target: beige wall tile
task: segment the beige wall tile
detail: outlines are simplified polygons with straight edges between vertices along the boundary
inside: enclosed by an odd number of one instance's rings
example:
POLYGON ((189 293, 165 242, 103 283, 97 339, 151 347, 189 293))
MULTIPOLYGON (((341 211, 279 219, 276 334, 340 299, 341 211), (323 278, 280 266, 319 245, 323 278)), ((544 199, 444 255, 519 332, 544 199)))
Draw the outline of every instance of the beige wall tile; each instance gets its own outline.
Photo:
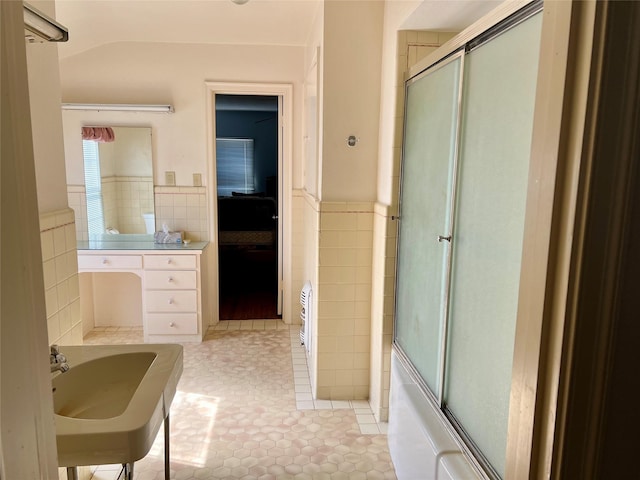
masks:
POLYGON ((336 339, 336 351, 343 353, 355 353, 355 337, 351 336, 337 336, 336 339))
POLYGON ((346 267, 332 266, 328 267, 322 266, 319 269, 319 277, 318 279, 319 283, 338 284, 352 284, 356 282, 356 275, 357 267, 346 267))
POLYGON ((340 249, 336 248, 321 248, 319 252, 319 265, 324 266, 338 266, 340 265, 339 261, 339 257, 340 249))
POLYGON ((352 373, 354 373, 352 377, 353 385, 364 386, 369 386, 369 369, 354 369, 352 373))
MULTIPOLYGON (((335 376, 336 372, 335 369, 319 369, 317 376, 317 388, 320 393, 322 387, 330 387, 335 385, 335 376)), ((324 398, 323 396, 318 398, 324 398)))
POLYGON ((354 369, 368 369, 370 364, 370 357, 369 353, 357 352, 353 354, 354 362, 354 369))
POLYGON ((335 377, 335 386, 350 386, 354 385, 354 372, 351 370, 337 370, 335 377))
POLYGON ((44 214, 40 218, 43 268, 45 291, 45 302, 49 342, 61 344, 82 343, 82 335, 73 335, 72 330, 81 331, 82 326, 79 305, 79 291, 77 267, 76 234, 76 227, 74 223, 74 211, 70 209, 44 214))
POLYGON ((322 286, 322 298, 328 301, 356 301, 356 290, 359 285, 347 284, 326 284, 322 286))
POLYGON ((352 370, 354 367, 354 352, 336 352, 333 356, 336 370, 352 370))
POLYGON ((370 340, 368 335, 355 335, 353 338, 353 351, 356 353, 369 353, 370 349, 370 340))
POLYGON ((60 335, 60 327, 59 322, 58 315, 57 313, 50 316, 47 320, 49 343, 51 344, 55 343, 55 340, 59 339, 60 335))
POLYGON ((318 354, 325 353, 329 353, 334 354, 337 350, 337 337, 325 335, 323 339, 318 345, 318 354))
POLYGON ((337 264, 343 266, 354 266, 358 265, 357 258, 358 260, 358 250, 353 248, 344 248, 338 250, 337 264))
POLYGON ((358 301, 371 302, 371 285, 367 284, 358 284, 353 286, 355 293, 354 300, 358 301))
POLYGON ((58 294, 57 289, 58 288, 54 287, 45 291, 45 302, 47 314, 48 317, 58 312, 58 294))
POLYGON ((358 232, 354 231, 339 231, 339 247, 348 248, 358 247, 358 232))
POLYGON ((51 259, 43 262, 43 270, 44 284, 45 290, 51 288, 55 286, 57 281, 56 275, 55 260, 51 259))
POLYGON ((55 255, 55 250, 53 240, 53 231, 47 231, 41 232, 41 247, 43 259, 45 261, 53 259, 55 255))
POLYGON ((372 248, 361 248, 356 251, 356 265, 359 266, 368 266, 368 267, 372 266, 372 248))
POLYGON ((320 219, 320 225, 321 231, 329 231, 333 230, 338 231, 351 231, 357 229, 357 219, 354 214, 344 213, 322 212, 320 219))
MULTIPOLYGON (((331 390, 330 399, 334 400, 353 399, 357 399, 354 394, 354 386, 334 386, 331 390)), ((362 398, 367 398, 365 397, 359 397, 362 398)))

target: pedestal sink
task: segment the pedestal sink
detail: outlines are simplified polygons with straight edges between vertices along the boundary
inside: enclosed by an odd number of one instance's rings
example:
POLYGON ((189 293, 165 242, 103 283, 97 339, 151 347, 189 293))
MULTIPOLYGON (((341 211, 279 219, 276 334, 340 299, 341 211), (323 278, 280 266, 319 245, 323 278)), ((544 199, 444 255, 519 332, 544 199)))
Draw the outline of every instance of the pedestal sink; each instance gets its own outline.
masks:
POLYGON ((59 467, 109 464, 130 464, 144 457, 150 449, 162 423, 168 417, 170 405, 174 397, 183 366, 183 350, 181 345, 169 344, 142 344, 138 345, 101 345, 60 347, 61 353, 65 355, 71 368, 68 372, 56 374, 52 381, 59 467))

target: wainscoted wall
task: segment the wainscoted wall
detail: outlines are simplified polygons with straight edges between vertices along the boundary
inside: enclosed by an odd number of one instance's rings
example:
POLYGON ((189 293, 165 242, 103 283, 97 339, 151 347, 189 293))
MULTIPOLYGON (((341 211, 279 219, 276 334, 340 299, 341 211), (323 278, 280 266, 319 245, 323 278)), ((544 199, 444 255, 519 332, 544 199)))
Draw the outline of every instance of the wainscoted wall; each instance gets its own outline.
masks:
POLYGON ((74 213, 71 208, 57 211, 40 214, 40 230, 48 330, 49 344, 76 345, 83 343, 82 321, 81 317, 76 244, 76 229, 74 219, 74 213))
POLYGON ((320 202, 319 264, 318 283, 316 298, 318 307, 317 322, 317 348, 318 356, 316 397, 323 399, 369 399, 369 385, 372 259, 373 221, 373 204, 365 202, 320 202))

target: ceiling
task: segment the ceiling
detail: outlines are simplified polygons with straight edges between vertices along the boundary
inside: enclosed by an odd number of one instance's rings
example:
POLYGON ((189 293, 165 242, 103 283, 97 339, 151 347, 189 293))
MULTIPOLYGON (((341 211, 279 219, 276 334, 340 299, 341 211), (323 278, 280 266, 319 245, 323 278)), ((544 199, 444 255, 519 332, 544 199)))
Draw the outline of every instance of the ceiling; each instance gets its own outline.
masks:
MULTIPOLYGON (((157 42, 178 43, 305 46, 315 17, 323 0, 249 0, 245 5, 238 5, 229 0, 56 0, 56 19, 69 29, 69 42, 59 44, 59 54, 62 59, 108 43, 119 42, 157 42)), ((499 4, 498 0, 386 0, 405 3, 409 11, 413 11, 402 26, 403 29, 457 31, 469 25, 499 4)))
POLYGON ((488 13, 499 5, 505 0, 424 0, 403 23, 402 28, 408 30, 423 30, 460 31, 467 27, 488 13))
POLYGON ((127 41, 132 42, 155 42, 221 44, 305 45, 319 4, 319 0, 251 0, 243 5, 238 5, 229 0, 56 0, 56 20, 69 29, 69 42, 59 45, 60 58, 71 56, 107 43, 127 41))

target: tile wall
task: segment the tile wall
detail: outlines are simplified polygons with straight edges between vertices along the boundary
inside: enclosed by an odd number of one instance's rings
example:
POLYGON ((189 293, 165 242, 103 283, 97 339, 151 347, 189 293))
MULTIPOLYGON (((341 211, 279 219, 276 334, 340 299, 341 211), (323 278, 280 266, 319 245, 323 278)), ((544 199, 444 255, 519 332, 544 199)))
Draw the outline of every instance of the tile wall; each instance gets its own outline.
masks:
POLYGON ((292 292, 291 299, 291 320, 292 324, 296 324, 300 323, 300 315, 301 307, 299 299, 302 287, 306 281, 304 261, 305 257, 304 242, 304 212, 305 204, 304 195, 301 190, 294 190, 292 196, 291 220, 292 224, 291 261, 292 268, 291 271, 292 292))
POLYGON ((162 229, 163 222, 167 224, 171 231, 186 231, 185 236, 193 241, 209 241, 209 222, 206 193, 206 187, 179 187, 155 186, 155 205, 156 229, 162 229))
POLYGON ((88 232, 86 202, 86 191, 84 185, 67 185, 68 203, 69 207, 74 211, 75 219, 76 239, 79 241, 88 241, 88 232))
POLYGON ((101 179, 102 199, 103 206, 104 224, 105 228, 113 228, 118 229, 121 233, 125 233, 122 229, 118 220, 118 190, 115 177, 106 177, 101 179))
POLYGON ((71 208, 40 215, 40 227, 48 332, 49 344, 70 345, 82 344, 83 340, 82 323, 80 304, 76 241, 76 228, 74 220, 74 212, 71 208))
POLYGON ((371 387, 369 400, 375 417, 378 422, 388 422, 390 383, 390 369, 391 349, 393 338, 393 326, 395 298, 395 279, 397 222, 391 214, 391 208, 377 203, 374 209, 374 220, 372 302, 372 332, 376 332, 371 339, 371 387))
POLYGON ((122 233, 140 234, 146 232, 143 214, 154 211, 154 194, 152 177, 139 177, 113 176, 102 178, 103 204, 105 219, 105 227, 114 227, 122 233))
POLYGON ((372 260, 373 222, 373 204, 357 202, 320 202, 319 262, 317 290, 317 363, 316 398, 334 400, 348 400, 369 399, 369 387, 372 260))
MULTIPOLYGON (((209 240, 209 230, 208 213, 206 197, 206 187, 178 187, 156 186, 154 190, 154 198, 156 225, 156 229, 161 229, 163 223, 167 223, 171 230, 181 230, 187 232, 186 237, 194 241, 204 241, 209 240)), ((76 236, 78 240, 84 241, 88 240, 87 231, 86 195, 84 185, 67 185, 69 207, 75 211, 76 225, 76 236)), ((140 202, 141 210, 146 203, 140 202)), ((139 216, 142 223, 142 214, 142 210, 139 216)), ((137 213, 131 215, 138 217, 137 213)), ((144 229, 144 223, 140 228, 144 229)))
MULTIPOLYGON (((319 202, 311 195, 304 191, 302 198, 302 202, 303 228, 301 232, 297 230, 302 236, 303 260, 302 258, 303 282, 310 281, 313 288, 312 300, 317 298, 318 276, 319 225, 320 218, 319 209, 319 202)), ((316 398, 318 356, 317 355, 317 323, 314 319, 318 319, 318 302, 313 300, 311 311, 309 314, 312 320, 312 330, 311 353, 308 359, 311 390, 313 397, 316 398)), ((297 198, 294 195, 294 204, 297 198)), ((293 242, 296 243, 295 236, 293 242)))

